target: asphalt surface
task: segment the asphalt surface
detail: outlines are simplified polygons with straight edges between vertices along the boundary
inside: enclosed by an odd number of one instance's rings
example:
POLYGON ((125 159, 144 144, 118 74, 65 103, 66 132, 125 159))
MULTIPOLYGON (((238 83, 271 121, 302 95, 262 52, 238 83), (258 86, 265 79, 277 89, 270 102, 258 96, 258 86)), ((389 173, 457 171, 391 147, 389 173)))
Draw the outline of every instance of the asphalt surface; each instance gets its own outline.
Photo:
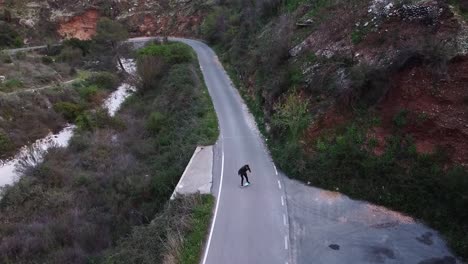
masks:
POLYGON ((375 263, 398 264, 450 264, 461 263, 450 251, 438 232, 427 227, 412 218, 388 209, 361 201, 353 200, 337 192, 328 191, 317 188, 292 180, 284 180, 287 195, 292 249, 291 263, 338 264, 366 264, 375 263))

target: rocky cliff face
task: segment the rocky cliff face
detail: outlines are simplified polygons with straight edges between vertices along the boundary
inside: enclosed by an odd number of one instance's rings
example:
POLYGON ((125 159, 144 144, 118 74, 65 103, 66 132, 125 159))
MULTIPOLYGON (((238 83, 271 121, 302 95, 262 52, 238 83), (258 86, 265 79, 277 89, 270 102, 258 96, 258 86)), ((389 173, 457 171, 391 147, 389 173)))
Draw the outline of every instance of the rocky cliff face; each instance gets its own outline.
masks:
POLYGON ((57 32, 61 37, 66 38, 77 38, 83 40, 91 39, 96 32, 96 26, 99 19, 100 15, 99 11, 95 9, 90 9, 80 15, 72 16, 68 21, 64 21, 59 23, 59 27, 57 32))
POLYGON ((147 35, 164 35, 193 36, 198 34, 198 29, 201 23, 205 8, 201 1, 169 1, 131 0, 114 0, 110 1, 98 0, 79 1, 63 0, 49 0, 45 1, 33 0, 22 0, 18 1, 0 0, 0 14, 3 14, 3 20, 6 20, 25 36, 26 43, 43 43, 45 37, 52 38, 68 38, 89 39, 95 34, 97 22, 101 16, 107 16, 124 23, 128 28, 132 35, 138 36, 147 35), (34 34, 39 31, 47 34, 34 34))

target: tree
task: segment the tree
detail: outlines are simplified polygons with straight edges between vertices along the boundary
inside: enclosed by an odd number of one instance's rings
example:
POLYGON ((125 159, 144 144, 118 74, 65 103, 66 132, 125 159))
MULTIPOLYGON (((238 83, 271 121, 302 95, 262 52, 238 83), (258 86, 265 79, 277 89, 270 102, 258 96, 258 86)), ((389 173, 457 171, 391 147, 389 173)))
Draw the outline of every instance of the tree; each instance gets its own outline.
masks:
POLYGON ((124 26, 121 24, 108 18, 102 18, 98 21, 96 34, 94 38, 95 47, 99 53, 104 54, 110 52, 112 56, 116 58, 121 68, 125 73, 125 69, 121 61, 118 50, 120 43, 128 38, 128 33, 124 26))

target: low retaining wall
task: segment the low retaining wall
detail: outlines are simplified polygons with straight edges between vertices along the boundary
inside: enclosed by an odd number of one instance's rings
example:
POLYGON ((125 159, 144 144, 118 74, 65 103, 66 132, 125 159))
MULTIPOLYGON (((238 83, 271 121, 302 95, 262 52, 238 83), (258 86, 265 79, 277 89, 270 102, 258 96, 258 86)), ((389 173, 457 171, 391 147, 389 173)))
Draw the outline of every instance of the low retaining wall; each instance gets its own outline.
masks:
POLYGON ((212 181, 213 157, 213 146, 198 146, 195 151, 179 181, 171 197, 172 200, 178 195, 190 194, 197 193, 206 194, 211 193, 212 181))

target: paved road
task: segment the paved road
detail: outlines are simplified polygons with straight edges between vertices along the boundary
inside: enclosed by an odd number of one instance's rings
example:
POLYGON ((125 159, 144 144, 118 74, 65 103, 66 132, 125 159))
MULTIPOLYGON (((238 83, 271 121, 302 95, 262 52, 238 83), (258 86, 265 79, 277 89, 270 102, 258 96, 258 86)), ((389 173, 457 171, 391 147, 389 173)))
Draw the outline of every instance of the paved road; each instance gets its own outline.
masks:
POLYGON ((222 263, 227 264, 253 264, 266 263, 271 264, 288 262, 289 254, 289 245, 288 226, 284 222, 283 216, 287 216, 287 209, 282 205, 281 198, 284 194, 279 177, 261 139, 252 116, 248 114, 247 109, 237 91, 232 85, 216 55, 209 47, 201 42, 193 40, 175 39, 190 45, 197 53, 204 77, 218 116, 221 136, 218 144, 221 157, 221 177, 214 176, 214 181, 219 180, 218 189, 217 208, 207 250, 203 263, 218 264, 222 263), (252 185, 246 188, 241 188, 237 170, 247 162, 253 171, 250 178, 252 185))
MULTIPOLYGON (((38 50, 47 48, 47 45, 40 45, 42 46, 37 46, 21 48, 13 49, 7 49, 1 51, 3 52, 7 52, 5 53, 10 54, 12 55, 18 52, 23 52, 27 51, 38 50)), ((55 46, 59 45, 60 44, 56 44, 55 46)))
POLYGON ((353 200, 337 192, 332 192, 309 186, 293 180, 285 180, 284 185, 287 196, 291 235, 292 252, 291 263, 338 264, 371 264, 375 263, 396 264, 453 264, 460 263, 447 247, 445 242, 437 232, 423 225, 412 218, 379 206, 373 205, 366 202, 353 200))

